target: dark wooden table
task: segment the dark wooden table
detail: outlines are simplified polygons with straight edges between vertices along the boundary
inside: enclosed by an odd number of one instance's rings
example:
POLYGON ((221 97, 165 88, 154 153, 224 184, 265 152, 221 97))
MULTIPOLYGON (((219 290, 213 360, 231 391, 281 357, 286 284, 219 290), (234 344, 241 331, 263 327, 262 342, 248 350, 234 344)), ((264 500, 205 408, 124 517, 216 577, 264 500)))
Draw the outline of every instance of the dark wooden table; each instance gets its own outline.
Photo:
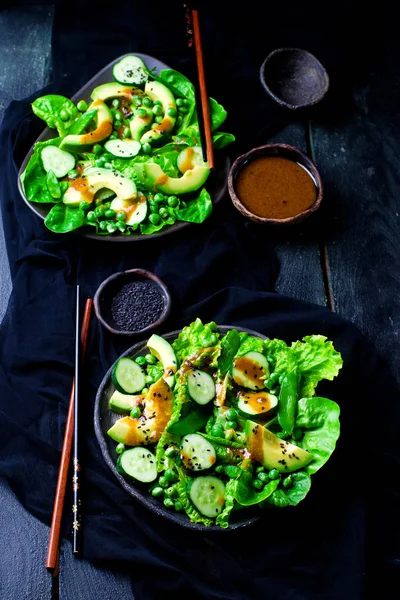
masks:
MULTIPOLYGON (((366 82, 353 92, 351 114, 339 123, 303 122, 291 124, 270 140, 290 143, 312 153, 321 173, 326 189, 324 203, 328 203, 331 219, 329 230, 310 234, 305 227, 290 239, 274 239, 280 262, 280 273, 276 288, 278 293, 329 307, 358 326, 388 361, 396 378, 400 382, 400 364, 397 360, 400 325, 400 195, 390 171, 383 175, 377 172, 375 161, 384 150, 385 127, 378 128, 368 113, 366 98, 370 82, 366 82), (349 166, 348 156, 357 150, 357 141, 361 136, 370 142, 364 170, 354 173, 349 166)), ((0 480, 0 597, 9 600, 49 600, 59 597, 63 600, 92 600, 95 589, 96 600, 108 600, 114 596, 122 600, 133 600, 129 578, 120 574, 98 569, 89 563, 72 558, 70 542, 64 541, 61 549, 59 578, 53 578, 44 569, 49 530, 22 508, 5 481, 0 480)), ((54 11, 50 5, 30 5, 0 10, 0 116, 12 98, 21 99, 46 85, 51 76, 51 33, 54 11)), ((11 284, 0 220, 0 321, 4 313, 11 288, 11 284)), ((387 120, 388 126, 400 128, 400 111, 387 120)))

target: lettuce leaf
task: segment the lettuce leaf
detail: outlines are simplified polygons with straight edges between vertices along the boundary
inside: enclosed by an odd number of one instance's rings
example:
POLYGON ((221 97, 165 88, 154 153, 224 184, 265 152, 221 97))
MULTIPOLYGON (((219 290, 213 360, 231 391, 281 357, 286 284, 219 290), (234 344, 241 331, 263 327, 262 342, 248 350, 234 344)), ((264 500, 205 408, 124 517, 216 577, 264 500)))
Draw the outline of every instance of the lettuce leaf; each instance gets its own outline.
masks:
POLYGON ((333 343, 324 336, 320 335, 305 336, 302 342, 298 341, 292 344, 291 349, 295 362, 299 366, 302 376, 300 387, 300 396, 306 397, 313 395, 317 384, 321 379, 333 380, 337 375, 343 363, 340 353, 335 350, 333 343))
POLYGON ((190 500, 189 495, 187 490, 190 479, 183 473, 182 469, 178 468, 179 481, 175 485, 175 489, 178 494, 179 501, 181 502, 184 509, 191 522, 197 523, 201 523, 206 526, 210 526, 213 524, 212 520, 201 515, 199 511, 194 507, 190 500))
POLYGON ((79 228, 85 223, 85 212, 79 207, 72 207, 65 205, 62 202, 53 206, 47 215, 44 222, 48 229, 56 233, 66 233, 79 228))
POLYGON ((188 326, 184 327, 178 337, 173 343, 172 346, 179 362, 181 362, 187 357, 192 354, 194 354, 203 348, 214 347, 219 343, 219 335, 217 331, 217 326, 215 322, 203 324, 201 320, 198 318, 188 326))
POLYGON ((32 104, 32 109, 35 115, 44 120, 48 127, 57 129, 60 136, 64 137, 78 116, 79 112, 74 103, 69 99, 60 95, 48 95, 37 98, 32 104), (68 118, 67 120, 63 120, 60 115, 61 111, 66 111, 68 118))
POLYGON ((245 332, 240 332, 239 337, 240 335, 240 345, 236 355, 238 357, 240 357, 251 351, 255 351, 263 353, 264 349, 264 341, 260 339, 250 335, 245 332))
POLYGON ((219 375, 222 377, 229 371, 232 365, 235 356, 239 349, 240 345, 240 335, 236 329, 232 329, 222 338, 221 343, 221 353, 218 360, 219 375))
POLYGON ((235 499, 241 506, 251 506, 259 503, 267 499, 276 489, 279 484, 279 480, 272 480, 267 483, 262 490, 258 491, 252 486, 252 474, 244 470, 237 481, 237 485, 235 489, 235 499))
POLYGON ((210 195, 205 188, 202 188, 199 194, 194 198, 188 201, 186 207, 176 210, 176 217, 182 221, 194 223, 202 223, 211 214, 213 205, 210 195))
POLYGON ((339 420, 340 408, 336 402, 322 397, 313 397, 311 398, 303 398, 299 401, 296 422, 295 426, 304 432, 303 438, 295 443, 302 448, 307 450, 315 456, 315 459, 304 468, 310 475, 319 470, 327 461, 333 452, 340 434, 340 424, 339 420))
POLYGON ((54 203, 58 200, 54 198, 47 187, 46 180, 47 173, 43 167, 40 155, 43 148, 52 145, 58 147, 61 141, 61 138, 56 138, 43 142, 37 142, 34 147, 34 151, 24 171, 21 176, 21 181, 25 195, 29 201, 44 203, 54 203))
POLYGON ((301 471, 290 474, 293 482, 292 487, 287 489, 283 488, 278 488, 268 497, 266 501, 268 505, 272 505, 280 508, 297 505, 307 494, 311 486, 311 479, 308 473, 304 471, 301 471))
POLYGON ((229 518, 233 508, 235 504, 235 498, 238 481, 235 479, 230 479, 227 483, 225 487, 225 505, 223 511, 217 516, 216 520, 216 524, 223 528, 229 528, 229 518))

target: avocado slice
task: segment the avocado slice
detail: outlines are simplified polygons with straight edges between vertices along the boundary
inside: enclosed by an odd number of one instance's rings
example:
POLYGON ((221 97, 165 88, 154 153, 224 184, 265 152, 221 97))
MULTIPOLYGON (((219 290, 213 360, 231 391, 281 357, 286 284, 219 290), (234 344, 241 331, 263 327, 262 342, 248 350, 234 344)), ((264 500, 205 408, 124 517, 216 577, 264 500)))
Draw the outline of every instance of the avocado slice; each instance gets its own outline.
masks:
POLYGON ((112 133, 112 116, 110 111, 106 104, 101 100, 95 100, 90 106, 88 110, 97 109, 96 118, 95 116, 97 126, 95 130, 87 133, 79 134, 81 135, 73 134, 67 135, 61 142, 60 149, 72 152, 81 152, 90 150, 93 145, 107 138, 112 133))
POLYGON ((144 400, 145 396, 143 395, 138 395, 124 394, 116 390, 112 395, 109 401, 109 406, 110 410, 118 414, 129 414, 132 409, 140 404, 144 400))
POLYGON ((91 97, 94 100, 99 100, 106 101, 113 98, 120 97, 124 97, 131 101, 134 95, 138 95, 143 96, 143 91, 117 82, 113 82, 100 85, 93 90, 91 97))
POLYGON ((156 143, 165 139, 172 130, 175 125, 177 112, 175 99, 171 91, 165 85, 160 82, 154 81, 148 81, 145 86, 145 93, 152 101, 159 100, 161 103, 163 108, 164 114, 162 122, 152 129, 144 134, 140 140, 141 144, 148 143, 156 143), (175 114, 172 117, 170 113, 175 114), (170 111, 167 109, 173 109, 170 111))
POLYGON ((147 345, 151 353, 163 364, 164 372, 163 377, 167 384, 172 388, 174 381, 174 375, 177 370, 177 360, 172 347, 166 340, 154 333, 148 340, 147 345))
POLYGON ((157 382, 153 384, 142 402, 144 409, 141 416, 134 419, 128 416, 118 420, 114 424, 107 432, 110 437, 117 442, 130 446, 136 446, 152 444, 158 442, 170 419, 172 412, 172 408, 173 394, 169 386, 162 377, 157 382))
POLYGON ((178 178, 169 177, 161 168, 157 163, 143 163, 143 170, 146 181, 154 190, 168 194, 177 195, 188 193, 198 189, 204 184, 208 177, 210 172, 208 167, 195 166, 194 168, 186 171, 182 177, 178 178))
POLYGON ((141 223, 146 217, 147 213, 147 204, 146 197, 139 192, 135 200, 124 200, 118 196, 112 200, 110 208, 118 212, 124 212, 126 217, 125 223, 128 225, 133 225, 141 223))
POLYGON ((260 463, 268 469, 276 469, 280 472, 287 473, 298 470, 308 464, 314 458, 312 454, 293 444, 285 440, 279 438, 263 426, 250 420, 247 420, 244 428, 248 449, 251 453, 252 459, 260 463))
POLYGON ((78 206, 82 201, 92 202, 96 193, 105 188, 112 190, 121 200, 127 201, 131 201, 135 199, 137 195, 137 191, 135 183, 118 171, 112 171, 108 169, 99 168, 88 171, 85 177, 75 179, 65 193, 63 199, 63 203, 72 206, 78 206))
POLYGON ((153 118, 153 114, 151 109, 143 106, 141 108, 146 109, 147 115, 143 117, 136 115, 134 117, 130 122, 130 127, 131 135, 133 140, 140 141, 144 133, 150 128, 153 118))
POLYGON ((192 169, 196 166, 208 167, 208 163, 203 160, 202 150, 200 146, 189 146, 180 152, 177 161, 177 165, 180 172, 184 174, 187 171, 192 169))

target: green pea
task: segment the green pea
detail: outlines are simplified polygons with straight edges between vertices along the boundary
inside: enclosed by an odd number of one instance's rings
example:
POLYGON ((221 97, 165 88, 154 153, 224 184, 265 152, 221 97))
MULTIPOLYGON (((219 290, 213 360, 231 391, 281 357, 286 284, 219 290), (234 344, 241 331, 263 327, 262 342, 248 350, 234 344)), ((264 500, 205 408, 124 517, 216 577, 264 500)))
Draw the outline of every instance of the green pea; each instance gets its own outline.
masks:
POLYGON ((74 179, 78 177, 79 175, 78 171, 74 169, 71 169, 67 174, 68 177, 74 179))
POLYGON ((152 496, 158 498, 164 496, 164 490, 162 487, 156 486, 158 487, 153 488, 152 493, 151 491, 152 496))
POLYGON ((164 501, 164 505, 168 508, 172 508, 174 505, 174 501, 169 498, 166 498, 164 501))
POLYGON ((170 487, 168 487, 165 492, 165 495, 171 498, 175 496, 176 496, 177 493, 174 487, 172 486, 170 487))
POLYGON ((146 395, 149 391, 150 390, 146 387, 145 387, 141 390, 141 394, 144 395, 146 395))
POLYGON ((164 476, 160 476, 159 479, 159 485, 163 488, 165 488, 169 487, 169 483, 165 477, 164 476))
POLYGON ((158 225, 159 224, 161 219, 159 215, 156 213, 151 213, 149 217, 149 221, 154 225, 158 225))
POLYGON ((162 202, 165 201, 165 197, 164 195, 160 193, 156 193, 154 196, 154 201, 158 202, 162 202))
POLYGON ((122 120, 122 116, 120 112, 119 111, 115 111, 114 116, 114 121, 117 121, 118 122, 122 120))
POLYGON ((107 228, 108 222, 106 221, 100 221, 99 224, 99 228, 103 231, 105 231, 107 228))
POLYGON ((259 479, 258 478, 252 481, 252 483, 253 487, 259 490, 260 490, 264 487, 264 483, 259 479))
POLYGON ((224 434, 225 439, 229 440, 233 440, 235 436, 235 433, 233 429, 227 429, 224 434))
POLYGON ((164 112, 162 106, 157 104, 153 107, 152 111, 155 116, 161 116, 163 113, 164 112))
POLYGON ((154 383, 154 378, 149 375, 148 374, 145 378, 145 380, 146 384, 150 384, 150 385, 154 383))
POLYGON ((104 164, 104 168, 108 169, 112 169, 113 168, 111 163, 109 162, 105 162, 104 164))
POLYGON ((141 411, 139 407, 135 407, 131 410, 130 415, 130 417, 134 419, 136 419, 140 417, 141 413, 141 411))
POLYGON ((146 361, 144 357, 142 356, 137 356, 139 357, 135 358, 135 362, 139 365, 142 366, 146 364, 146 361))
POLYGON ((175 510, 179 512, 183 510, 183 506, 181 502, 178 499, 176 502, 175 500, 174 506, 175 510))
POLYGON ((130 137, 130 129, 129 127, 125 127, 122 133, 123 137, 123 138, 127 138, 130 137))
POLYGON ((120 101, 116 98, 112 100, 112 106, 115 108, 119 108, 120 104, 120 101))
POLYGON ((169 447, 168 447, 164 453, 164 455, 168 458, 176 458, 177 454, 176 450, 171 446, 169 447))
POLYGON ((155 121, 157 124, 161 124, 163 120, 163 117, 161 116, 157 116, 156 118, 155 116, 155 121))
POLYGON ((84 201, 83 200, 80 204, 80 208, 84 211, 88 210, 91 205, 91 203, 84 201))
POLYGON ((176 121, 177 125, 181 125, 183 121, 183 119, 182 115, 178 115, 178 116, 176 121))
POLYGON ((236 421, 234 420, 228 420, 225 425, 226 429, 236 429, 238 425, 236 421))
POLYGON ((159 215, 164 219, 168 217, 169 215, 168 211, 163 207, 161 207, 159 211, 159 215))
POLYGON ((168 205, 173 208, 178 206, 179 202, 179 199, 175 196, 170 196, 168 199, 168 205))
POLYGON ((226 411, 225 415, 228 420, 236 420, 238 415, 236 410, 232 408, 231 408, 226 411))
POLYGON ((224 473, 224 469, 223 465, 219 465, 215 468, 215 472, 220 474, 224 473))
POLYGON ((63 121, 67 121, 70 117, 70 116, 67 110, 63 109, 61 109, 60 112, 60 117, 63 121))
POLYGON ((126 219, 126 214, 122 211, 118 211, 116 214, 116 219, 119 221, 125 221, 126 219))
POLYGON ((257 474, 257 478, 261 481, 265 483, 266 482, 269 480, 269 476, 268 474, 264 472, 261 472, 257 474))
POLYGON ((157 358, 152 354, 149 353, 145 355, 145 359, 148 364, 155 364, 157 362, 157 358))
POLYGON ((167 108, 167 115, 173 118, 176 117, 177 113, 177 109, 175 107, 171 106, 167 108))
POLYGON ((179 107, 183 106, 184 102, 185 101, 181 98, 178 98, 176 101, 176 105, 179 107))
POLYGON ((106 229, 109 233, 113 233, 115 232, 117 228, 115 224, 111 222, 111 223, 108 224, 106 229))
POLYGON ((287 476, 289 477, 284 478, 282 482, 282 486, 285 488, 289 488, 291 487, 293 483, 291 475, 287 476))
POLYGON ((95 160, 95 165, 100 168, 103 167, 106 161, 107 160, 103 157, 101 157, 95 160))
POLYGON ((265 471, 265 470, 264 466, 260 465, 261 466, 258 466, 255 470, 256 473, 260 473, 265 471))
POLYGON ((213 437, 223 437, 224 432, 223 427, 219 424, 213 426, 211 432, 213 437))
POLYGON ((95 213, 95 211, 89 211, 87 214, 87 220, 91 222, 92 222, 96 221, 97 217, 95 213))
POLYGON ((274 480, 278 479, 280 475, 277 469, 271 469, 269 473, 269 478, 273 480, 274 480))
POLYGON ((119 443, 116 447, 116 451, 118 454, 122 454, 125 450, 125 445, 123 443, 119 443))
POLYGON ((154 105, 162 105, 162 103, 159 99, 155 99, 153 102, 154 105))
POLYGON ((117 229, 122 233, 126 232, 127 226, 124 222, 119 221, 118 223, 117 221, 117 229))
POLYGON ((266 387, 270 389, 274 387, 278 381, 279 376, 274 373, 267 379, 266 383, 266 387))
POLYGON ((88 106, 86 102, 87 101, 81 100, 77 103, 77 107, 80 112, 85 112, 87 110, 88 106))
POLYGON ((116 139, 118 138, 118 134, 117 133, 113 131, 111 135, 110 134, 110 139, 116 139))
POLYGON ((147 142, 142 145, 142 150, 144 154, 150 154, 152 150, 151 145, 147 142))
POLYGON ((97 144, 95 144, 93 148, 93 153, 97 156, 101 155, 103 153, 103 149, 101 145, 97 144))
POLYGON ((105 216, 106 218, 110 218, 114 217, 116 213, 113 209, 110 208, 105 211, 105 216))
POLYGON ((175 473, 172 469, 166 469, 165 473, 164 471, 164 476, 167 481, 174 481, 178 478, 177 477, 175 473))
POLYGON ((188 107, 186 106, 181 106, 179 109, 182 114, 186 114, 188 111, 188 107))
POLYGON ((142 99, 140 95, 134 95, 133 97, 133 101, 136 106, 140 106, 142 102, 142 99))
POLYGON ((303 433, 300 428, 299 430, 298 428, 293 430, 292 437, 295 440, 299 440, 303 437, 303 433))
POLYGON ((190 104, 190 100, 186 98, 183 99, 183 103, 184 105, 188 105, 190 104))
POLYGON ((145 96, 142 102, 143 106, 150 107, 152 107, 153 103, 151 99, 147 96, 145 96))
POLYGON ((147 116, 148 113, 147 112, 146 108, 138 108, 136 112, 136 114, 137 116, 142 118, 147 116))

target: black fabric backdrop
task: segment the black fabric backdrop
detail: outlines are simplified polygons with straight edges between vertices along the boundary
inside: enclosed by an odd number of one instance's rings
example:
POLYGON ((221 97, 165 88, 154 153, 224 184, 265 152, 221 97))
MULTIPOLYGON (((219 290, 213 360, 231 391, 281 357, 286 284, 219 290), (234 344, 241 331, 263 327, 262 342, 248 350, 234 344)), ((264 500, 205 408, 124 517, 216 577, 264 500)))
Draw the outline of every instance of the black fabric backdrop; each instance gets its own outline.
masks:
MULTIPOLYGON (((341 406, 342 433, 334 455, 324 469, 314 477, 311 493, 298 507, 264 515, 260 524, 241 531, 201 534, 186 531, 160 519, 132 500, 119 486, 102 459, 92 425, 95 392, 107 368, 129 344, 110 337, 93 317, 90 333, 83 391, 86 455, 84 459, 87 497, 84 530, 84 557, 103 564, 129 570, 136 600, 160 599, 173 592, 175 598, 252 599, 267 596, 297 599, 353 599, 372 597, 378 588, 380 597, 387 597, 398 578, 399 427, 400 407, 397 389, 384 364, 356 329, 326 309, 273 294, 278 265, 268 241, 267 232, 241 219, 226 198, 206 223, 157 241, 118 245, 50 234, 22 201, 17 190, 16 173, 24 155, 43 127, 30 112, 30 100, 12 103, 6 113, 0 139, 1 203, 14 289, 0 333, 0 474, 6 477, 23 505, 46 524, 50 522, 73 369, 75 283, 80 282, 83 296, 92 296, 100 282, 114 271, 134 267, 150 268, 170 286, 174 311, 162 331, 174 330, 196 318, 243 326, 290 341, 312 333, 326 334, 343 354, 344 367, 337 381, 320 385, 319 394, 335 399, 341 406)), ((352 48, 353 16, 335 3, 336 10, 325 8, 330 27, 322 32, 316 26, 321 15, 296 4, 271 9, 268 28, 256 2, 247 12, 221 2, 210 11, 206 2, 203 25, 210 94, 227 106, 229 117, 225 128, 238 136, 233 155, 268 140, 269 134, 290 118, 267 103, 258 80, 258 66, 273 46, 296 45, 313 49, 333 74, 341 72, 341 97, 334 86, 326 110, 336 98, 338 111, 345 106, 352 65, 361 53, 359 45, 348 60, 346 52, 352 48)), ((71 94, 103 65, 126 51, 137 51, 152 55, 187 73, 180 4, 155 2, 150 6, 143 3, 120 3, 111 10, 86 2, 57 5, 54 35, 54 83, 45 91, 71 94)), ((364 57, 356 77, 366 76, 368 59, 364 57)), ((360 45, 369 31, 358 27, 360 45)), ((68 514, 64 531, 67 536, 71 522, 68 514)), ((372 52, 364 45, 362 53, 372 52)))

